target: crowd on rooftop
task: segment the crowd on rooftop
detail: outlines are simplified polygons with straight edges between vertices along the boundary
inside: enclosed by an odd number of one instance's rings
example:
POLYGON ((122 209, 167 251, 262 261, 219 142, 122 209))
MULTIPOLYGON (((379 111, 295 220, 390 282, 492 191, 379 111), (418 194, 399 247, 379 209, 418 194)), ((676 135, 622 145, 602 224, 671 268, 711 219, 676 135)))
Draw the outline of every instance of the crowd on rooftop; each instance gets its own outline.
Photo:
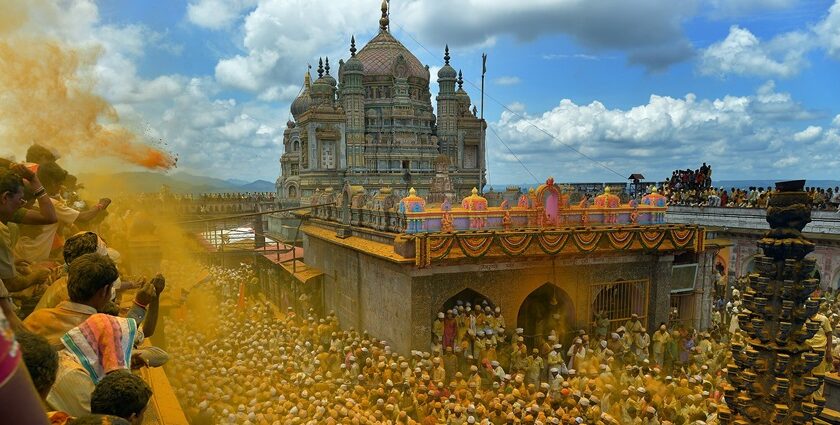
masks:
MULTIPOLYGON (((704 207, 758 208, 766 210, 770 196, 776 190, 771 187, 750 186, 746 189, 733 187, 713 187, 711 177, 712 173, 711 166, 703 163, 701 167, 695 170, 675 170, 670 177, 663 182, 662 191, 669 201, 669 205, 704 207)), ((840 187, 829 188, 813 187, 806 187, 805 191, 811 196, 813 210, 840 211, 840 187)))

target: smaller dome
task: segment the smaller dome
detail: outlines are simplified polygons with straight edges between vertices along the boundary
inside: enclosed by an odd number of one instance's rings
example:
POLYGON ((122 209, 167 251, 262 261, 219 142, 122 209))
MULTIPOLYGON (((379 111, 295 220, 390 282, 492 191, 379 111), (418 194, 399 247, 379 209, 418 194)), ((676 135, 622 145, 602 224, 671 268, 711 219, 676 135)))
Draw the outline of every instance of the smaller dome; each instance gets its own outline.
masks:
POLYGON ((327 75, 318 79, 313 83, 312 88, 312 98, 330 97, 332 89, 330 82, 326 79, 327 75))
POLYGON ((456 79, 457 74, 454 68, 450 66, 449 62, 450 58, 448 45, 446 45, 444 58, 445 64, 438 72, 438 79, 456 79))
POLYGON ((345 73, 351 72, 358 73, 362 73, 364 70, 364 65, 359 59, 355 57, 351 57, 345 64, 343 69, 345 73))
POLYGON ((458 88, 456 91, 456 97, 460 103, 464 104, 468 107, 471 103, 471 100, 467 92, 463 88, 463 78, 462 73, 460 70, 458 73, 458 78, 457 82, 458 84, 458 88))
POLYGON ((310 95, 310 78, 308 70, 305 75, 304 84, 304 88, 302 92, 292 103, 290 109, 291 113, 295 120, 298 120, 299 116, 305 112, 311 107, 312 103, 312 99, 310 95))
POLYGON ((355 40, 354 36, 351 36, 351 45, 350 49, 351 57, 345 64, 343 68, 344 73, 350 72, 357 73, 362 73, 364 70, 364 66, 360 59, 356 58, 356 51, 355 40))
POLYGON ((457 75, 455 69, 450 66, 451 65, 445 64, 438 72, 438 78, 441 79, 456 79, 457 75))
POLYGON ((329 60, 330 59, 326 58, 324 67, 325 73, 325 75, 318 80, 323 80, 333 88, 337 86, 337 82, 336 82, 335 78, 330 75, 330 69, 329 60))

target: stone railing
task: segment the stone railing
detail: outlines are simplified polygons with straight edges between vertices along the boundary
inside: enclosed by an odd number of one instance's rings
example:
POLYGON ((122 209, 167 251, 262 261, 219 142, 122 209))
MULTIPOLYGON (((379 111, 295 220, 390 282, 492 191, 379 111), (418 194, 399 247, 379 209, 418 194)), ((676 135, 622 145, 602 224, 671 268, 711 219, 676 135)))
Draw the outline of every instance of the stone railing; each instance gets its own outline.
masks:
POLYGON ((647 196, 639 203, 620 204, 618 197, 606 190, 604 194, 595 197, 591 203, 584 201, 576 205, 569 205, 569 194, 550 179, 544 185, 521 196, 516 205, 512 207, 506 200, 500 207, 489 207, 487 199, 479 195, 476 189, 455 206, 448 199, 438 205, 430 205, 411 188, 407 197, 399 198, 387 187, 370 196, 362 186, 346 185, 341 192, 335 192, 330 189, 318 193, 310 200, 313 206, 311 216, 323 220, 341 223, 348 226, 368 228, 387 232, 413 234, 424 233, 444 233, 466 231, 486 231, 520 229, 542 229, 566 227, 665 225, 666 208, 664 197, 655 193, 647 196))
MULTIPOLYGON (((670 206, 668 210, 668 219, 669 223, 692 224, 724 228, 737 229, 768 230, 769 226, 766 220, 766 210, 750 208, 670 206)), ((804 232, 808 233, 831 234, 840 234, 840 213, 826 211, 811 211, 811 222, 805 227, 804 232)))

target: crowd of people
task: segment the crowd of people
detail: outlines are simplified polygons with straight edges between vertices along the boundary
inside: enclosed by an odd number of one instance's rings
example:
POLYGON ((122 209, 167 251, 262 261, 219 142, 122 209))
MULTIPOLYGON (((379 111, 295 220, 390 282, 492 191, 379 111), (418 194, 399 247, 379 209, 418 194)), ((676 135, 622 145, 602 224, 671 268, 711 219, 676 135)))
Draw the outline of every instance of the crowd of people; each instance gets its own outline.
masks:
MULTIPOLYGON (((760 208, 766 210, 770 196, 775 189, 768 187, 752 186, 745 189, 733 187, 729 188, 712 186, 711 173, 711 166, 705 163, 698 169, 675 170, 670 177, 662 183, 662 192, 668 199, 669 205, 705 207, 760 208)), ((829 188, 813 187, 806 187, 805 191, 811 196, 812 208, 815 210, 840 211, 840 187, 829 188)))
MULTIPOLYGON (((668 197, 670 205, 677 205, 707 207, 757 208, 766 209, 771 195, 775 189, 768 187, 750 187, 746 190, 733 187, 729 189, 712 187, 701 190, 697 189, 675 190, 666 187, 664 194, 668 197)), ((805 190, 811 196, 812 208, 816 210, 837 211, 840 206, 840 187, 824 189, 824 188, 809 187, 805 190)))
POLYGON ((157 326, 160 297, 167 285, 163 275, 145 278, 130 276, 119 251, 104 241, 124 242, 126 229, 140 222, 138 213, 107 215, 111 200, 104 197, 94 204, 78 197, 78 180, 60 165, 60 156, 45 147, 34 145, 28 149, 24 164, 0 159, 0 401, 0 417, 4 423, 39 424, 141 423, 152 393, 150 387, 133 371, 145 367, 159 367, 168 361, 169 354, 145 340, 154 334, 157 326))
POLYGON ((699 168, 695 170, 689 169, 673 171, 671 177, 666 180, 664 184, 664 188, 669 190, 678 192, 691 190, 696 191, 700 191, 711 188, 712 167, 704 162, 699 168))
MULTIPOLYGON (((600 311, 586 329, 572 328, 558 311, 549 312, 535 332, 511 328, 500 310, 481 297, 456 300, 441 311, 433 321, 429 349, 403 355, 362 330, 342 328, 334 312, 320 315, 307 306, 281 311, 257 292, 255 272, 250 266, 200 268, 192 263, 170 259, 161 263, 166 275, 144 276, 124 262, 120 252, 131 232, 150 233, 154 220, 130 206, 110 207, 110 199, 102 198, 90 208, 76 209, 93 203, 76 198, 76 180, 58 164, 57 154, 35 145, 24 164, 0 163, 0 401, 0 417, 13 423, 40 424, 141 423, 153 392, 136 370, 164 366, 191 424, 482 424, 716 424, 730 354, 725 343, 743 338, 737 320, 744 280, 719 285, 709 333, 666 322, 648 330, 645 318, 633 315, 619 322, 600 311), (173 281, 193 281, 190 288, 181 287, 181 299, 161 315, 161 295, 173 281)), ((815 318, 825 325, 809 344, 826 350, 826 369, 840 354, 832 332, 840 317, 840 297, 828 292, 824 307, 815 318)), ((695 175, 710 177, 712 169, 705 165, 695 175)))
POLYGON ((283 311, 256 295, 243 299, 238 289, 251 278, 246 270, 214 268, 207 286, 193 290, 212 292, 218 322, 179 321, 171 327, 175 335, 168 348, 174 357, 165 367, 192 424, 340 424, 371 423, 394 424, 532 424, 571 423, 604 424, 679 424, 716 423, 729 352, 708 333, 662 324, 650 334, 640 318, 633 317, 613 332, 605 317, 598 317, 590 329, 572 331, 569 349, 565 349, 554 332, 526 347, 521 328, 505 332, 504 319, 494 308, 464 301, 445 311, 443 320, 461 321, 463 328, 449 324, 434 325, 430 351, 415 351, 405 357, 361 330, 342 330, 334 313, 320 317, 283 311))

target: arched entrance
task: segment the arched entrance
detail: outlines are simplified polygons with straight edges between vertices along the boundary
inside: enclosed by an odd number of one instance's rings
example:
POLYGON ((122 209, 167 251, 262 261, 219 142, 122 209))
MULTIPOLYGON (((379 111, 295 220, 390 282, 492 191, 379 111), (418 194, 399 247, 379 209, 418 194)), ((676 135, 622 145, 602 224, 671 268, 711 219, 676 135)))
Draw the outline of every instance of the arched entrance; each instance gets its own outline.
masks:
POLYGON ((755 265, 755 259, 758 255, 754 255, 749 258, 744 264, 742 268, 741 273, 738 277, 740 277, 748 275, 753 272, 755 265))
POLYGON ((518 327, 523 328, 525 342, 528 347, 534 347, 540 345, 553 330, 560 343, 567 347, 572 334, 575 317, 574 306, 565 291, 550 283, 546 283, 535 290, 526 297, 519 309, 517 320, 518 327))
POLYGON ((468 305, 474 308, 475 306, 490 307, 491 311, 495 310, 495 305, 485 296, 469 288, 468 288, 461 291, 448 299, 443 305, 440 311, 448 311, 454 308, 466 307, 468 305))

